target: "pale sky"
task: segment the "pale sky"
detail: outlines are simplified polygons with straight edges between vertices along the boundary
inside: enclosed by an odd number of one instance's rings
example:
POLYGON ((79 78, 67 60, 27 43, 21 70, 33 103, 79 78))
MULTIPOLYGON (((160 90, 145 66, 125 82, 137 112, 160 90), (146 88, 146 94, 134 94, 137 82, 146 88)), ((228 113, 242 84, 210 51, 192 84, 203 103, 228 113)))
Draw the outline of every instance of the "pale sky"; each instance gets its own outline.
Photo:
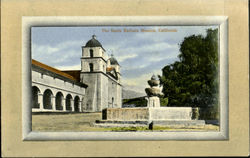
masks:
POLYGON ((102 45, 108 55, 113 53, 118 62, 121 66, 122 82, 125 89, 134 90, 145 94, 144 88, 148 87, 147 82, 153 74, 158 75, 162 75, 161 68, 178 60, 179 50, 179 45, 185 37, 195 34, 196 35, 201 34, 206 36, 206 29, 211 28, 219 28, 216 26, 139 26, 114 26, 110 27, 106 26, 93 26, 91 27, 32 27, 31 35, 32 51, 32 58, 50 66, 54 67, 61 70, 80 70, 80 59, 82 54, 81 47, 85 45, 87 41, 91 39, 93 34, 97 35, 97 39, 102 45), (138 30, 138 32, 124 32, 124 29, 129 29, 138 30), (157 32, 142 32, 141 29, 150 30, 154 30, 157 32), (113 32, 110 30, 121 30, 121 32, 113 32), (159 29, 164 30, 168 32, 159 32, 159 29))

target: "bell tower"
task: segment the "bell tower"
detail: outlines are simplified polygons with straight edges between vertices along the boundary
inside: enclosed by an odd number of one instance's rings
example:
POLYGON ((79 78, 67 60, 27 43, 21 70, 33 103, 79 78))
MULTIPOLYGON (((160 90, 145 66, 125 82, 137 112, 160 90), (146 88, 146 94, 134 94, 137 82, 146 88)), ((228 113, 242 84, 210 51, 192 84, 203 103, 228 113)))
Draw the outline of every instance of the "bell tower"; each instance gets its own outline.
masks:
POLYGON ((107 63, 107 58, 105 50, 102 46, 100 42, 97 40, 95 35, 92 35, 92 39, 87 42, 85 46, 82 47, 82 51, 81 66, 81 71, 84 72, 101 72, 106 73, 107 63))
POLYGON ((102 47, 101 43, 97 40, 95 35, 92 35, 92 38, 84 45, 86 46, 82 46, 81 68, 81 75, 80 77, 82 82, 88 85, 83 103, 83 111, 90 112, 92 112, 101 111, 107 103, 105 102, 105 98, 107 98, 105 90, 106 88, 107 90, 108 80, 106 73, 107 63, 107 58, 105 49, 102 47))
POLYGON ((115 69, 117 74, 119 84, 120 82, 121 84, 121 79, 120 66, 118 62, 114 56, 115 55, 111 54, 111 58, 109 58, 108 62, 107 67, 111 67, 115 69))

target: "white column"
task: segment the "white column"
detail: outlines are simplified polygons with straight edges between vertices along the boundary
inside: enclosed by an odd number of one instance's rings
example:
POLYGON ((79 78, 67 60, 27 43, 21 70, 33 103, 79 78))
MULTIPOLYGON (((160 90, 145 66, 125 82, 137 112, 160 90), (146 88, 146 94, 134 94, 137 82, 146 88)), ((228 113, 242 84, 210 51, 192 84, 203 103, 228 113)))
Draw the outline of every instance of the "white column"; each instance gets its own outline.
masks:
POLYGON ((79 101, 79 112, 82 112, 82 103, 83 102, 79 101))
POLYGON ((62 103, 63 111, 66 111, 66 102, 65 104, 66 101, 63 97, 62 99, 62 103))
POLYGON ((51 99, 52 103, 52 110, 55 111, 56 111, 55 96, 53 96, 51 97, 52 101, 51 99))
POLYGON ((74 100, 72 99, 70 100, 71 106, 71 108, 73 112, 75 111, 74 106, 74 100))
POLYGON ((41 111, 44 109, 43 102, 43 94, 39 93, 38 95, 38 99, 39 107, 41 111))

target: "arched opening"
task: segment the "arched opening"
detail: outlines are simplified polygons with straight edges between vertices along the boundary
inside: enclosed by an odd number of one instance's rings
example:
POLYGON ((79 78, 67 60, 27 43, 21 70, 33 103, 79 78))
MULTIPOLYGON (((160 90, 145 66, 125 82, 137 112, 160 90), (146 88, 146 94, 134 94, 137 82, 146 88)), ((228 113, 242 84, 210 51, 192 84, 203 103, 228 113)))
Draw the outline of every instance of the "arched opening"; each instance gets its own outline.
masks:
POLYGON ((71 111, 72 111, 71 104, 72 97, 69 93, 66 97, 66 110, 71 111))
POLYGON ((93 55, 93 51, 94 50, 90 49, 90 56, 91 58, 95 55, 93 55))
POLYGON ((62 106, 63 100, 63 94, 60 92, 59 91, 56 95, 56 110, 63 110, 63 104, 62 106))
POLYGON ((93 63, 89 63, 90 72, 93 72, 93 63))
POLYGON ((76 112, 79 112, 80 110, 79 105, 79 101, 80 99, 77 95, 74 100, 74 108, 76 112))
POLYGON ((51 90, 48 89, 44 92, 43 97, 43 101, 44 109, 52 109, 52 94, 51 90))
POLYGON ((38 95, 40 92, 39 88, 35 86, 33 86, 32 89, 32 108, 40 108, 40 105, 38 101, 38 95))
POLYGON ((112 97, 112 109, 114 106, 114 97, 112 97))

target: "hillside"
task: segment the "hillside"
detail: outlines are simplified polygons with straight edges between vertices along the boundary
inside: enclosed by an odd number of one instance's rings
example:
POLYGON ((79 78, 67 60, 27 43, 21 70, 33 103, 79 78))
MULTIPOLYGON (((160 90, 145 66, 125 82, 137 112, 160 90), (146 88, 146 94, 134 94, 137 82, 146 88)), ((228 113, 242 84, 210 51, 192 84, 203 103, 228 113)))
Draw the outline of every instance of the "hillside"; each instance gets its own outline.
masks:
POLYGON ((146 97, 137 97, 139 98, 127 99, 123 99, 123 105, 121 106, 126 107, 146 107, 147 106, 147 102, 145 98, 146 97))
POLYGON ((122 99, 129 99, 142 97, 147 95, 146 94, 138 92, 131 90, 123 89, 122 92, 122 99))

